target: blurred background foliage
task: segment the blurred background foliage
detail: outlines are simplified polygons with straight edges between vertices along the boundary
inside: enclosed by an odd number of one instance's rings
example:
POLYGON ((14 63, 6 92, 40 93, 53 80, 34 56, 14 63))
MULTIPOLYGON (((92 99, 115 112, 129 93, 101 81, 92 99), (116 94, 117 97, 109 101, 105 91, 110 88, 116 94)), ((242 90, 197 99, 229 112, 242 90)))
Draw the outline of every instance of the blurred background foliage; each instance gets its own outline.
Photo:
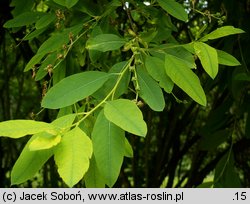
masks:
MULTIPOLYGON (((244 0, 181 0, 189 15, 189 21, 184 23, 172 18, 172 22, 163 17, 161 9, 157 7, 149 11, 144 1, 123 0, 124 5, 129 4, 129 9, 125 11, 121 6, 112 15, 105 18, 100 23, 100 29, 112 30, 124 36, 129 35, 127 27, 132 26, 146 36, 151 37, 154 31, 150 27, 158 26, 160 31, 155 38, 159 43, 164 41, 173 42, 187 43, 195 39, 199 34, 203 35, 222 25, 232 25, 245 30, 246 34, 219 39, 211 42, 212 47, 226 51, 236 57, 243 65, 236 67, 221 66, 218 76, 213 80, 203 73, 198 73, 207 96, 208 104, 205 108, 192 101, 179 89, 175 87, 172 95, 165 95, 166 107, 163 112, 154 112, 145 105, 141 108, 148 126, 148 133, 146 138, 128 136, 134 151, 134 157, 125 159, 120 175, 115 187, 250 187, 250 77, 249 73, 250 59, 249 55, 250 45, 249 27, 250 15, 250 0, 244 0), (153 19, 149 17, 148 12, 155 12, 153 19), (204 33, 200 32, 206 27, 204 33)), ((49 33, 47 29, 41 31, 42 35, 38 35, 34 38, 27 38, 27 34, 31 32, 28 27, 11 30, 3 28, 3 24, 14 16, 33 9, 44 12, 55 10, 56 6, 51 0, 24 0, 6 0, 0 2, 0 121, 24 118, 29 119, 34 118, 49 122, 55 118, 56 112, 46 110, 40 113, 40 103, 49 79, 49 74, 40 81, 35 81, 32 72, 23 72, 27 63, 47 37, 49 33)), ((16 140, 0 137, 0 187, 10 187, 10 172, 22 149, 28 139, 26 138, 16 140)), ((108 54, 110 53, 96 53, 98 60, 94 60, 89 56, 81 52, 75 52, 67 57, 66 62, 74 69, 83 69, 87 66, 100 67, 104 68, 127 58, 127 52, 108 54)), ((35 178, 19 186, 22 187, 65 187, 58 175, 53 161, 49 160, 35 178)), ((57 18, 52 27, 66 26, 68 22, 72 22, 87 18, 86 14, 80 8, 73 11, 57 9, 57 18)), ((108 2, 107 0, 90 1, 89 12, 101 12, 108 2)), ((76 187, 84 187, 84 182, 80 182, 76 187)), ((91 35, 98 34, 98 29, 94 29, 91 35)), ((150 5, 155 1, 145 1, 150 5)))

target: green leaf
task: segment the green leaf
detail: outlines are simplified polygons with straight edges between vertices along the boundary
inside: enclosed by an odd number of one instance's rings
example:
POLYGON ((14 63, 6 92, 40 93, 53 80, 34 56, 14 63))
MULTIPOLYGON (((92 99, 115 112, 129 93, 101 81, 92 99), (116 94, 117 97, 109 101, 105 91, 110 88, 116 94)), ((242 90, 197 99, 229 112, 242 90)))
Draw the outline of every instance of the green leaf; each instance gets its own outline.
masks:
POLYGON ((142 69, 142 67, 139 67, 137 70, 138 80, 139 88, 140 88, 139 92, 139 96, 147 103, 152 110, 157 111, 161 111, 163 110, 165 106, 165 102, 162 91, 157 82, 149 76, 147 72, 142 69))
POLYGON ((183 6, 175 1, 176 0, 167 0, 169 1, 163 0, 157 0, 157 1, 162 8, 171 15, 176 18, 182 21, 186 22, 188 19, 188 15, 183 6))
POLYGON ((238 66, 242 64, 233 56, 228 53, 225 52, 221 50, 217 50, 218 58, 218 63, 223 65, 230 66, 238 66))
POLYGON ((57 33, 53 35, 44 42, 39 48, 37 52, 37 54, 45 54, 58 50, 58 49, 62 49, 63 45, 68 44, 69 40, 70 42, 69 36, 70 32, 73 37, 77 35, 81 30, 82 28, 82 24, 79 24, 72 27, 68 28, 64 30, 60 33, 57 33))
POLYGON ((76 127, 63 135, 61 142, 55 149, 55 153, 54 158, 57 165, 59 174, 65 183, 70 187, 71 187, 78 183, 82 179, 84 175, 87 171, 89 167, 89 160, 92 154, 92 143, 88 136, 83 132, 80 128, 76 127))
POLYGON ((133 149, 127 138, 125 138, 125 152, 124 156, 127 157, 132 158, 133 156, 133 149))
MULTIPOLYGON (((88 51, 91 62, 95 63, 101 58, 104 53, 100 51, 96 50, 91 50, 91 49, 88 51)), ((101 34, 103 34, 103 32, 100 26, 95 26, 90 34, 89 40, 90 39, 91 39, 101 34)))
POLYGON ((72 107, 73 106, 69 106, 59 109, 59 111, 57 115, 58 119, 59 118, 68 114, 71 114, 73 112, 72 107))
POLYGON ((173 55, 184 61, 188 67, 191 68, 196 68, 196 66, 193 54, 187 50, 179 44, 173 44, 169 43, 167 44, 169 47, 165 49, 165 52, 168 54, 173 55))
POLYGON ((105 179, 105 183, 110 187, 112 187, 116 181, 119 175, 121 167, 123 160, 125 149, 125 133, 123 130, 112 123, 105 118, 103 111, 101 111, 98 116, 95 123, 92 134, 92 138, 94 153, 96 161, 97 166, 105 179))
POLYGON ((55 127, 59 129, 60 129, 60 134, 55 135, 47 134, 42 134, 38 136, 31 142, 29 147, 31 151, 46 149, 52 148, 61 142, 61 134, 64 132, 68 131, 70 128, 75 119, 76 115, 77 114, 69 114, 58 118, 54 121, 51 124, 55 127))
POLYGON ((61 140, 61 135, 57 135, 43 134, 45 135, 40 135, 35 138, 37 139, 35 139, 30 143, 29 148, 32 151, 42 150, 45 149, 49 149, 59 144, 61 140))
POLYGON ((206 42, 204 41, 206 41, 215 39, 231 35, 236 34, 244 33, 246 32, 241 29, 237 28, 236 28, 232 26, 225 26, 218 28, 210 33, 201 38, 200 41, 206 42))
MULTIPOLYGON (((114 74, 109 79, 103 86, 101 86, 103 87, 93 94, 93 97, 97 98, 99 100, 103 100, 107 95, 114 87, 117 81, 119 76, 120 76, 119 73, 121 73, 124 68, 128 63, 128 61, 124 61, 122 62, 117 63, 110 68, 109 72, 110 74, 114 74)), ((131 74, 128 69, 124 74, 121 80, 116 89, 114 94, 114 98, 118 98, 128 90, 130 79, 131 74)))
POLYGON ((45 27, 42 29, 37 29, 27 34, 23 39, 24 40, 31 40, 38 36, 47 30, 47 28, 45 27))
POLYGON ((0 136, 3 136, 13 138, 18 138, 22 137, 26 135, 30 135, 45 131, 51 133, 56 134, 56 132, 55 127, 51 124, 43 122, 31 120, 10 120, 8 121, 0 122, 0 136))
POLYGON ((53 109, 55 109, 65 107, 73 104, 80 100, 81 100, 87 97, 92 94, 100 88, 108 79, 110 75, 106 73, 97 71, 85 71, 85 72, 77 74, 75 74, 65 78, 59 82, 49 90, 45 96, 42 101, 42 107, 53 109))
POLYGON ((45 163, 53 154, 53 153, 52 149, 45 150, 31 151, 29 149, 30 143, 36 139, 37 137, 47 135, 51 135, 48 133, 42 132, 44 133, 39 133, 33 136, 25 146, 23 150, 15 163, 11 172, 11 185, 19 184, 24 182, 34 177, 36 173, 40 170, 45 163))
MULTIPOLYGON (((37 72, 35 77, 35 81, 38 81, 42 79, 48 74, 48 70, 47 68, 48 66, 52 66, 52 68, 57 59, 57 53, 55 52, 52 53, 47 55, 45 59, 42 62, 41 66, 40 66, 38 71, 37 72)), ((54 76, 53 74, 53 78, 54 80, 54 76)), ((54 72, 53 73, 54 75, 54 72)))
POLYGON ((104 113, 107 119, 123 129, 129 132, 139 136, 146 136, 147 131, 147 127, 145 121, 144 122, 142 113, 135 103, 129 100, 125 99, 117 99, 117 100, 106 102, 106 104, 104 108, 104 113))
POLYGON ((53 70, 53 85, 57 84, 59 82, 63 79, 65 78, 66 74, 66 60, 62 60, 64 61, 61 61, 59 65, 58 65, 56 69, 53 70))
POLYGON ((194 45, 194 49, 196 54, 200 60, 202 65, 204 69, 213 80, 216 76, 218 72, 218 57, 216 49, 204 43, 200 42, 195 42, 194 45))
POLYGON ((105 181, 103 177, 100 172, 100 171, 97 166, 94 155, 93 155, 90 161, 90 165, 88 170, 84 177, 86 188, 105 188, 105 181))
POLYGON ((82 28, 82 24, 78 24, 78 25, 65 29, 63 32, 54 34, 43 43, 39 48, 35 56, 34 55, 30 61, 29 61, 24 70, 25 72, 28 71, 33 68, 34 65, 40 62, 45 55, 61 49, 63 49, 63 45, 67 45, 70 39, 69 40, 69 36, 70 32, 73 37, 77 35, 81 30, 82 28))
POLYGON ((34 67, 34 65, 38 64, 44 56, 46 54, 37 54, 33 56, 30 60, 25 67, 24 72, 26 72, 30 70, 34 67))
POLYGON ((148 72, 155 80, 159 82, 159 84, 167 93, 171 93, 173 89, 174 84, 167 74, 166 74, 165 70, 164 66, 165 67, 164 61, 157 57, 155 57, 147 56, 145 60, 145 66, 148 72))
POLYGON ((32 24, 38 21, 45 13, 41 12, 25 12, 15 17, 15 18, 8 21, 3 25, 3 27, 8 28, 20 27, 32 24))
POLYGON ((35 25, 36 29, 40 29, 44 28, 54 21, 56 18, 55 14, 49 13, 47 14, 46 14, 37 21, 35 25))
POLYGON ((242 187, 239 176, 235 170, 234 161, 234 157, 232 153, 230 151, 223 156, 216 166, 215 170, 214 179, 214 187, 217 188, 240 188, 242 187))
POLYGON ((166 54, 165 62, 165 66, 166 72, 173 82, 192 98, 195 101, 200 104, 204 106, 206 106, 206 97, 203 88, 202 88, 198 77, 193 72, 189 67, 187 67, 185 63, 178 58, 172 55, 170 55, 166 54))
POLYGON ((76 114, 69 114, 62 116, 57 118, 57 119, 52 122, 53 126, 55 126, 55 127, 60 129, 62 131, 67 131, 70 127, 74 121, 76 116, 76 114))
POLYGON ((69 8, 73 7, 79 0, 52 0, 58 4, 66 7, 69 8))
POLYGON ((113 34, 101 34, 94 37, 95 38, 90 38, 87 42, 86 48, 90 50, 96 50, 104 52, 109 51, 116 50, 118 49, 125 44, 126 41, 118 36, 113 34))

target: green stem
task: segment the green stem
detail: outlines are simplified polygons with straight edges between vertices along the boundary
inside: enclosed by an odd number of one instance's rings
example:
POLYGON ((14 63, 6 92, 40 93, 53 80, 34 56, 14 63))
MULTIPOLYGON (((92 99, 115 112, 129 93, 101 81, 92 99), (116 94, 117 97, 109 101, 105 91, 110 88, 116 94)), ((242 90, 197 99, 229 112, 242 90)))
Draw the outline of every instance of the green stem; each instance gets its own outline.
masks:
POLYGON ((77 113, 77 115, 84 115, 84 117, 77 122, 71 125, 71 127, 76 126, 77 126, 83 121, 91 114, 104 104, 111 96, 112 100, 114 100, 114 95, 119 84, 126 71, 128 70, 134 58, 134 55, 133 55, 128 62, 124 67, 122 71, 119 74, 119 76, 116 82, 116 83, 112 89, 102 101, 92 109, 90 111, 82 113, 77 113))

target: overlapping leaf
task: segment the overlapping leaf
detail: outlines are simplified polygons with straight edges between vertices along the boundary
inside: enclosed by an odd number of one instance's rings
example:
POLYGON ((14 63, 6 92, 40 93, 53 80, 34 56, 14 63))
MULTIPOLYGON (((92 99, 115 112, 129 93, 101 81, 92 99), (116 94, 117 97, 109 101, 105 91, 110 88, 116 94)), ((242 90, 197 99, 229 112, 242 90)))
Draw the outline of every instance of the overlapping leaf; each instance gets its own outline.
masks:
POLYGON ((55 14, 47 13, 49 14, 46 14, 37 21, 35 25, 36 29, 41 29, 47 26, 55 20, 56 18, 55 14))
POLYGON ((194 49, 196 54, 200 60, 203 67, 210 77, 214 79, 216 76, 218 72, 218 57, 216 49, 204 43, 200 42, 195 42, 194 45, 194 49))
POLYGON ((42 58, 48 54, 58 50, 62 49, 64 45, 67 45, 70 40, 69 37, 70 32, 72 36, 76 36, 81 30, 82 28, 82 24, 79 24, 72 27, 65 29, 61 32, 60 33, 56 33, 47 39, 39 48, 36 54, 31 59, 27 64, 24 70, 25 72, 28 71, 33 68, 33 66, 40 62, 42 58))
POLYGON ((18 138, 22 137, 26 135, 30 135, 45 131, 48 132, 55 134, 56 134, 56 132, 55 127, 51 124, 43 122, 31 120, 10 120, 8 121, 0 122, 0 136, 3 136, 13 138, 18 138))
MULTIPOLYGON (((41 168, 44 164, 53 154, 53 149, 50 149, 55 145, 57 145, 55 141, 53 140, 41 143, 35 147, 36 151, 30 151, 30 146, 34 141, 37 145, 37 142, 42 138, 48 138, 53 137, 51 138, 57 137, 49 133, 45 132, 41 132, 34 135, 32 137, 29 141, 25 146, 21 154, 17 160, 12 170, 11 175, 11 184, 19 184, 24 182, 29 179, 30 179, 35 176, 35 175, 41 168)), ((64 128, 66 132, 69 129, 65 128, 68 127, 72 124, 74 120, 76 115, 74 114, 70 114, 59 118, 53 121, 52 124, 55 127, 60 129, 64 128)))
POLYGON ((98 169, 95 159, 94 155, 93 155, 90 161, 90 165, 88 170, 84 177, 85 185, 88 188, 105 188, 105 180, 101 174, 101 170, 98 169))
POLYGON ((179 87, 195 101, 200 104, 204 106, 206 106, 206 97, 203 89, 201 86, 199 78, 195 74, 189 67, 187 67, 185 63, 184 63, 176 57, 171 55, 166 54, 165 63, 165 68, 168 75, 177 86, 179 87))
POLYGON ((39 134, 36 138, 36 139, 31 142, 29 146, 29 149, 32 151, 42 150, 45 149, 49 149, 55 146, 60 143, 61 139, 61 135, 60 134, 56 135, 44 134, 39 134))
POLYGON ((32 141, 34 141, 40 134, 40 136, 45 134, 47 135, 51 135, 48 133, 39 133, 35 135, 34 135, 30 140, 25 146, 20 155, 15 163, 11 172, 11 184, 13 185, 22 183, 34 177, 36 173, 40 170, 45 163, 53 154, 53 150, 51 149, 42 150, 34 151, 30 151, 29 146, 32 141))
POLYGON ((64 135, 60 144, 56 147, 54 159, 58 167, 58 171, 64 182, 70 187, 74 186, 77 183, 82 179, 84 175, 87 171, 89 167, 89 160, 91 157, 93 149, 92 148, 92 143, 88 136, 79 128, 77 127, 68 132, 64 135))
POLYGON ((125 99, 116 99, 118 100, 110 101, 106 102, 106 104, 104 108, 104 113, 107 119, 118 126, 127 131, 136 135, 141 136, 146 136, 147 131, 147 127, 145 121, 144 122, 142 113, 135 103, 129 100, 125 99))
POLYGON ((95 157, 98 168, 101 170, 101 173, 105 179, 105 183, 110 187, 112 187, 117 179, 119 175, 125 151, 125 131, 120 128, 109 121, 105 118, 103 111, 101 111, 98 116, 92 132, 92 139, 95 157))
POLYGON ((138 81, 140 90, 139 91, 139 95, 149 106, 152 110, 157 111, 161 111, 163 110, 165 106, 165 102, 162 91, 158 84, 155 80, 151 78, 147 72, 142 69, 142 67, 140 67, 137 69, 138 81))
POLYGON ((20 27, 32 24, 38 21, 41 17, 45 15, 45 13, 41 12, 25 12, 21 14, 15 17, 15 18, 8 21, 4 24, 5 29, 6 28, 9 28, 20 27))
POLYGON ((64 132, 68 131, 71 125, 75 119, 76 115, 74 114, 69 114, 58 118, 52 122, 52 125, 58 129, 59 131, 58 135, 46 134, 46 132, 37 135, 35 139, 30 142, 30 146, 29 147, 31 151, 33 151, 47 149, 51 148, 55 146, 61 142, 61 134, 64 132))
POLYGON ((148 72, 155 80, 159 82, 159 84, 167 93, 171 93, 173 88, 174 84, 171 79, 167 76, 165 69, 165 66, 164 61, 157 57, 155 57, 147 56, 145 60, 145 66, 148 72))

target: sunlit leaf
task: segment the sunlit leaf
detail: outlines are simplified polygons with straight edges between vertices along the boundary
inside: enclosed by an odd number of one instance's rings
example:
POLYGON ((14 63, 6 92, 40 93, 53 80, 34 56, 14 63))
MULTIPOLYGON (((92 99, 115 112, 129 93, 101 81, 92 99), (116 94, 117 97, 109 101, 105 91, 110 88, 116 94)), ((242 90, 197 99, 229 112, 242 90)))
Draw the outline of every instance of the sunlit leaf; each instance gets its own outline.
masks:
POLYGON ((195 42, 194 45, 194 49, 196 54, 200 60, 202 65, 204 69, 213 80, 216 76, 218 72, 218 57, 216 49, 204 43, 200 42, 195 42))
POLYGON ((175 84, 179 87, 195 101, 200 104, 204 106, 206 106, 206 96, 202 87, 201 86, 199 78, 195 74, 189 67, 187 67, 185 63, 184 63, 176 57, 171 55, 166 54, 165 62, 165 66, 166 72, 175 84))
POLYGON ((48 132, 57 134, 56 133, 55 127, 51 124, 43 122, 31 120, 10 120, 8 121, 0 122, 0 136, 3 136, 13 138, 18 138, 28 135, 34 134, 45 131, 48 132))
POLYGON ((104 108, 104 113, 107 119, 123 129, 129 132, 139 136, 146 136, 147 131, 147 127, 145 121, 144 122, 142 113, 135 103, 129 100, 125 99, 116 99, 118 100, 110 101, 106 102, 106 104, 104 108))
POLYGON ((206 41, 215 39, 231 35, 236 34, 244 33, 246 32, 241 29, 237 28, 236 28, 232 26, 225 26, 218 28, 210 33, 201 38, 200 41, 206 42, 204 41, 206 41))
POLYGON ((34 177, 36 173, 40 170, 45 163, 53 154, 53 153, 52 149, 34 151, 30 151, 29 147, 30 143, 36 139, 37 137, 51 134, 44 132, 43 133, 39 133, 33 136, 25 146, 20 155, 15 163, 11 172, 11 184, 13 185, 22 183, 34 177))
POLYGON ((47 149, 49 149, 55 146, 60 143, 61 139, 61 135, 57 134, 59 135, 52 135, 46 134, 44 135, 40 135, 35 138, 37 139, 35 139, 30 143, 29 148, 32 151, 47 149))
POLYGON ((65 183, 70 187, 74 186, 77 183, 82 179, 84 175, 87 171, 89 167, 89 160, 92 154, 92 143, 88 136, 79 128, 77 127, 63 135, 62 140, 58 146, 56 146, 54 158, 57 165, 59 174, 65 183))
POLYGON ((47 149, 51 148, 55 146, 61 142, 61 135, 62 133, 67 131, 70 129, 71 125, 75 119, 76 115, 77 114, 69 114, 58 118, 51 123, 54 127, 58 128, 59 132, 60 131, 57 135, 45 134, 41 134, 37 135, 35 139, 31 142, 29 147, 31 151, 41 150, 43 149, 47 149))
POLYGON ((242 64, 233 56, 228 53, 225 52, 221 50, 217 50, 218 58, 218 63, 223 65, 230 66, 238 66, 242 64))

